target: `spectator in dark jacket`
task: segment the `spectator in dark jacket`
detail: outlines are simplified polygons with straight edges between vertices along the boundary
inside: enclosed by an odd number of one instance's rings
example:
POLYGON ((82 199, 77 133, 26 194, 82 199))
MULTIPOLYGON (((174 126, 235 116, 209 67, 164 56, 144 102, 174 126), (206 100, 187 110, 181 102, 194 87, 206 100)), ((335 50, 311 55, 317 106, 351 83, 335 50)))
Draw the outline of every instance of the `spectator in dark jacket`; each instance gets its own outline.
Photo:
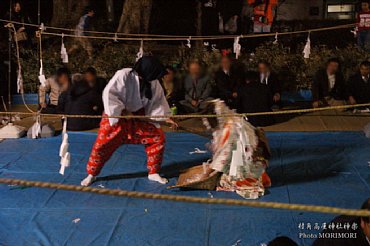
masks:
POLYGON ((209 77, 203 74, 201 63, 197 61, 191 61, 188 67, 189 73, 184 82, 185 99, 180 102, 183 110, 188 113, 194 113, 199 112, 206 109, 210 100, 213 99, 209 96, 211 96, 212 89, 211 82, 209 77))
POLYGON ((87 82, 91 88, 97 92, 98 94, 102 95, 103 91, 105 88, 107 84, 107 81, 103 78, 97 76, 97 72, 95 68, 91 67, 88 67, 84 73, 84 77, 87 82))
MULTIPOLYGON (((321 233, 321 237, 314 242, 313 246, 370 246, 370 217, 342 216, 337 217, 331 222, 327 224, 326 228, 321 233)), ((365 210, 370 211, 370 198, 362 205, 361 209, 365 210)))
POLYGON ((224 56, 221 60, 220 65, 220 69, 216 72, 215 76, 215 80, 217 89, 217 96, 222 100, 231 108, 235 108, 236 106, 237 92, 238 86, 238 82, 231 70, 232 62, 230 58, 226 56, 224 56))
MULTIPOLYGON (((73 76, 73 84, 69 90, 61 94, 62 99, 57 108, 64 114, 69 115, 101 115, 103 110, 102 97, 95 90, 91 89, 89 85, 80 73, 73 76)), ((78 118, 69 118, 67 124, 67 130, 77 131, 90 130, 99 127, 100 119, 78 118)))
POLYGON ((21 1, 14 1, 12 7, 12 11, 7 13, 5 17, 6 20, 10 20, 16 22, 14 25, 16 32, 13 37, 13 41, 15 37, 16 36, 19 43, 23 43, 28 45, 32 45, 32 41, 30 37, 32 33, 33 29, 28 26, 24 26, 26 25, 20 23, 31 24, 31 20, 29 16, 27 16, 20 2, 21 1))
POLYGON ((359 72, 355 75, 351 76, 348 82, 349 103, 353 105, 356 104, 360 104, 369 103, 370 101, 370 63, 369 61, 365 61, 360 64, 359 72))
MULTIPOLYGON (((259 74, 255 72, 247 72, 246 77, 246 83, 240 86, 238 92, 237 105, 237 109, 238 113, 246 113, 267 112, 271 111, 272 104, 273 104, 271 92, 268 86, 259 82, 259 74)), ((248 118, 250 123, 255 126, 266 126, 270 125, 274 123, 274 119, 270 116, 253 116, 248 118)))
POLYGON ((282 85, 278 78, 277 74, 275 74, 272 70, 271 65, 269 62, 265 61, 261 61, 258 63, 259 79, 260 83, 267 85, 270 90, 270 92, 272 96, 272 100, 275 105, 279 105, 281 100, 282 85))
POLYGON ((326 68, 318 71, 314 77, 312 86, 313 100, 313 107, 315 108, 328 105, 331 106, 339 106, 345 104, 346 94, 346 90, 345 81, 340 69, 340 64, 339 60, 335 58, 331 58, 327 63, 326 68))

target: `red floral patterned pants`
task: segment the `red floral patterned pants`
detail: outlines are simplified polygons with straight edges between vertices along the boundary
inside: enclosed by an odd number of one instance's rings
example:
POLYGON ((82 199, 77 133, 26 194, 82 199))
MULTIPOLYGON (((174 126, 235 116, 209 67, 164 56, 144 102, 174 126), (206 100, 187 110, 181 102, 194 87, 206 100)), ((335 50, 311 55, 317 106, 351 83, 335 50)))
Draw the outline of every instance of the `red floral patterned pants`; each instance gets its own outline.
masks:
POLYGON ((147 155, 147 166, 149 174, 154 174, 159 171, 162 162, 164 150, 165 138, 163 131, 151 123, 143 121, 131 119, 122 119, 116 124, 112 126, 110 124, 108 118, 103 118, 100 124, 100 127, 97 138, 92 150, 87 167, 87 173, 97 177, 104 165, 109 159, 118 147, 123 144, 144 144, 147 155))

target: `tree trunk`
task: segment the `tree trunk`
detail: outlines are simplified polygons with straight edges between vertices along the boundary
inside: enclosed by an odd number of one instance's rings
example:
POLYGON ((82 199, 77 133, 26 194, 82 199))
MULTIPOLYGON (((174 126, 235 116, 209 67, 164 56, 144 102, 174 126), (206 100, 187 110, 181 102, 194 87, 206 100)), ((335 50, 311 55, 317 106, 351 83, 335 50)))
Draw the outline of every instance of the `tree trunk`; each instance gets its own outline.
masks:
POLYGON ((51 23, 52 26, 61 27, 67 27, 71 28, 77 25, 78 23, 79 18, 83 15, 84 9, 89 4, 89 0, 53 0, 53 17, 51 23))
POLYGON ((122 14, 120 20, 117 32, 126 33, 148 33, 149 29, 150 19, 153 1, 151 0, 126 0, 123 6, 122 14))

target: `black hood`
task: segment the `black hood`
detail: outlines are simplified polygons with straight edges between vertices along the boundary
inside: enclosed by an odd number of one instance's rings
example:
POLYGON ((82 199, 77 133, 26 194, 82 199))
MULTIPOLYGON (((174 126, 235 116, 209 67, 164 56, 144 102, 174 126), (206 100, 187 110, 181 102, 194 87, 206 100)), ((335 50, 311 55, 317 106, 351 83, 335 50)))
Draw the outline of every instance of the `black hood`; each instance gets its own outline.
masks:
POLYGON ((167 71, 161 62, 156 58, 152 56, 145 56, 141 58, 140 58, 134 66, 133 71, 137 72, 137 73, 141 79, 140 82, 140 89, 141 97, 145 96, 146 98, 151 99, 152 97, 151 85, 150 82, 152 81, 161 79, 163 76, 167 74, 167 71))

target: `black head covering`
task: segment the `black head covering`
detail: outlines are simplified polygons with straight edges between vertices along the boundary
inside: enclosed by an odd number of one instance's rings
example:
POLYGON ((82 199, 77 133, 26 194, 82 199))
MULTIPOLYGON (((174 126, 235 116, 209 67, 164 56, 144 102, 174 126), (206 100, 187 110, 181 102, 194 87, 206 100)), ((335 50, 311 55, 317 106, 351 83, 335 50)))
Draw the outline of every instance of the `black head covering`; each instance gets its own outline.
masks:
POLYGON ((165 75, 167 74, 167 70, 165 68, 158 59, 152 56, 144 56, 137 61, 133 68, 133 71, 137 72, 140 77, 141 77, 140 82, 140 91, 141 97, 145 96, 146 98, 151 99, 152 97, 152 93, 151 86, 150 82, 156 80, 160 79, 165 75))

